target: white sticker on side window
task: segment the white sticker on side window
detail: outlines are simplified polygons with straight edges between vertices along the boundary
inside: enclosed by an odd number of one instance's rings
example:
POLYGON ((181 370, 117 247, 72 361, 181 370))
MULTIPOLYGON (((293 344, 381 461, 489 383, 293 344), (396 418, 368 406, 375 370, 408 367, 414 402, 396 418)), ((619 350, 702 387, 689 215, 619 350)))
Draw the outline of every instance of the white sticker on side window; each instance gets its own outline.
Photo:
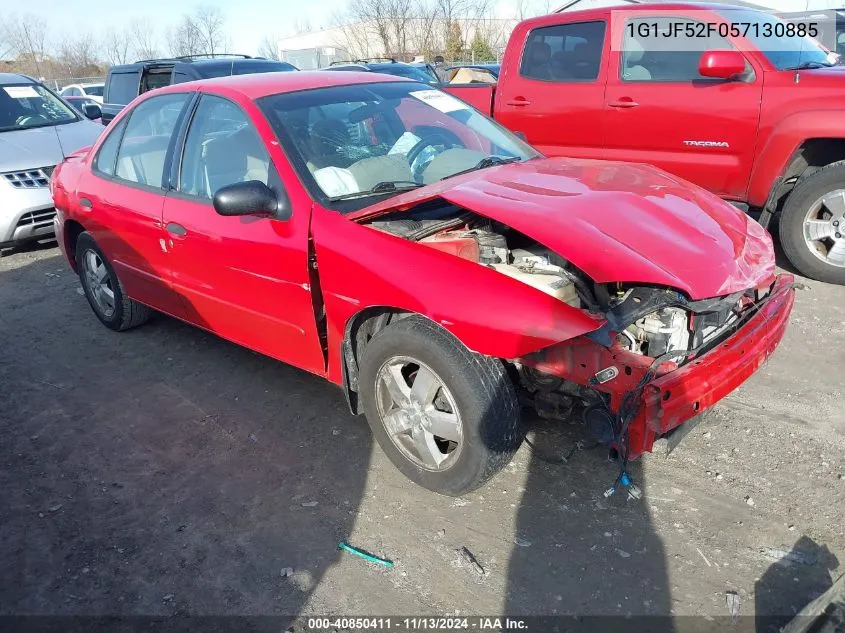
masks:
POLYGON ((32 86, 7 86, 2 89, 12 98, 18 99, 29 98, 38 98, 39 96, 32 86))
POLYGON ((454 111, 470 109, 469 107, 457 99, 446 93, 436 90, 423 90, 419 91, 411 92, 410 95, 444 113, 448 113, 454 111))

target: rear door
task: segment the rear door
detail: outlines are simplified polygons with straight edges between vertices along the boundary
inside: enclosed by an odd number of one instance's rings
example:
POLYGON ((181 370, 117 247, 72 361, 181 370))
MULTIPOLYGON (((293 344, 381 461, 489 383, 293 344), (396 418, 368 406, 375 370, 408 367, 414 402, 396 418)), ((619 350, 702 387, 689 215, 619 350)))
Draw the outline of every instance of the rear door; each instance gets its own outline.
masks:
POLYGON ((675 16, 670 17, 639 12, 625 20, 624 29, 615 33, 620 41, 613 47, 605 104, 606 158, 649 163, 693 182, 723 197, 742 199, 749 179, 756 140, 762 92, 762 76, 746 57, 746 72, 734 81, 703 78, 698 71, 698 63, 704 50, 735 48, 729 41, 716 35, 705 37, 686 37, 688 23, 690 33, 706 32, 706 22, 675 16), (655 36, 655 24, 658 33, 678 33, 671 37, 655 36))
MULTIPOLYGON (((607 41, 607 25, 604 19, 537 27, 523 34, 521 61, 512 60, 499 78, 495 98, 495 118, 509 129, 524 134, 530 144, 549 156, 598 157, 602 151, 603 143, 602 116, 606 75, 607 41)), ((513 37, 521 37, 517 30, 513 37)), ((518 51, 509 47, 509 53, 518 51)))
MULTIPOLYGON (((212 204, 213 195, 223 186, 256 179, 278 190, 282 188, 280 173, 253 122, 240 105, 222 97, 205 94, 200 100, 185 136, 181 166, 175 174, 176 189, 168 194, 163 214, 174 287, 182 297, 188 320, 239 344, 321 375, 325 375, 325 361, 317 332, 308 262, 308 238, 311 202, 287 164, 282 165, 290 176, 285 188, 293 209, 292 217, 285 221, 259 216, 224 217, 216 213, 212 204)), ((286 160, 279 150, 277 161, 286 160)))
POLYGON ((82 211, 90 218, 85 224, 112 263, 128 295, 134 299, 168 314, 184 318, 184 307, 169 283, 169 264, 162 224, 162 212, 166 187, 165 168, 172 154, 173 134, 193 93, 159 95, 144 101, 112 128, 94 158, 92 169, 83 176, 77 189, 82 211))

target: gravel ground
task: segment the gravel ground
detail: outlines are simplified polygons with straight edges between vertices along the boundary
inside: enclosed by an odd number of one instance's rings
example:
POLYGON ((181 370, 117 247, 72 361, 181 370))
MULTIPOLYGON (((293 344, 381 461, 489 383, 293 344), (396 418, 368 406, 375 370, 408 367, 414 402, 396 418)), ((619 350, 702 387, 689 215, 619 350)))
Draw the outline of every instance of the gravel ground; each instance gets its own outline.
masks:
POLYGON ((642 501, 602 497, 617 468, 599 450, 579 451, 565 466, 550 465, 541 457, 564 453, 580 437, 578 427, 531 421, 537 453, 524 446, 510 466, 486 487, 462 500, 436 496, 405 481, 373 443, 364 419, 350 417, 340 390, 320 380, 163 316, 132 332, 116 334, 100 326, 79 292, 78 280, 50 246, 0 257, 0 614, 86 615, 251 614, 666 614, 716 617, 729 615, 726 600, 739 600, 741 615, 757 616, 757 633, 783 622, 832 583, 845 556, 845 288, 811 282, 799 293, 788 336, 768 364, 706 417, 668 458, 650 454, 634 471, 645 492, 642 501), (376 566, 336 549, 341 540, 396 561, 392 569, 376 566), (458 552, 463 546, 473 553, 484 573, 458 552))

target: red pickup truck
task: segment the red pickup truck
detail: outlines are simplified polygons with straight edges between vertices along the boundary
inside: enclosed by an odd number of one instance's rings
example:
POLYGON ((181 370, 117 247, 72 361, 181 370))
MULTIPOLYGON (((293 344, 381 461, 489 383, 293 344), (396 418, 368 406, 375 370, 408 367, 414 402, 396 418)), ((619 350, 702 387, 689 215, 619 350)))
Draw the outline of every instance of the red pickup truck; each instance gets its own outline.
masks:
POLYGON ((746 8, 661 3, 553 14, 524 21, 515 28, 507 46, 497 84, 448 85, 446 89, 520 134, 547 155, 650 163, 756 212, 763 227, 776 222, 785 254, 800 273, 818 280, 845 285, 845 82, 845 68, 836 65, 827 49, 807 37, 763 37, 763 33, 782 33, 783 22, 768 13, 746 8), (675 51, 655 45, 659 38, 640 37, 651 27, 671 27, 677 35, 685 32, 676 24, 690 23, 693 36, 675 51), (730 27, 738 22, 759 25, 738 37, 731 37, 730 27), (696 37, 704 30, 709 37, 696 37))

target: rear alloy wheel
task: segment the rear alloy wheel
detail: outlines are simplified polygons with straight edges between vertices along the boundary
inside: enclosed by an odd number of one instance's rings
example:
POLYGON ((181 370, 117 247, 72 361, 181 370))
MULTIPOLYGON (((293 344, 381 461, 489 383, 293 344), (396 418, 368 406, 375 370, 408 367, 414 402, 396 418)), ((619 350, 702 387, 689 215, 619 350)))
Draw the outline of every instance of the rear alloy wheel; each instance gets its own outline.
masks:
POLYGON ((360 361, 359 394, 368 422, 380 446, 400 471, 417 484, 439 493, 454 496, 464 494, 481 486, 509 462, 524 438, 515 391, 501 361, 471 352, 449 333, 423 316, 412 315, 394 322, 374 336, 364 349, 360 361))
POLYGON ((788 197, 781 216, 779 229, 782 246, 791 263, 805 276, 830 283, 845 284, 845 187, 845 161, 829 165, 802 179, 788 197))
POLYGON ((76 247, 76 265, 84 293, 94 313, 103 324, 115 331, 123 331, 140 325, 149 319, 151 312, 149 308, 130 299, 126 294, 113 268, 91 235, 84 231, 78 237, 76 247))

